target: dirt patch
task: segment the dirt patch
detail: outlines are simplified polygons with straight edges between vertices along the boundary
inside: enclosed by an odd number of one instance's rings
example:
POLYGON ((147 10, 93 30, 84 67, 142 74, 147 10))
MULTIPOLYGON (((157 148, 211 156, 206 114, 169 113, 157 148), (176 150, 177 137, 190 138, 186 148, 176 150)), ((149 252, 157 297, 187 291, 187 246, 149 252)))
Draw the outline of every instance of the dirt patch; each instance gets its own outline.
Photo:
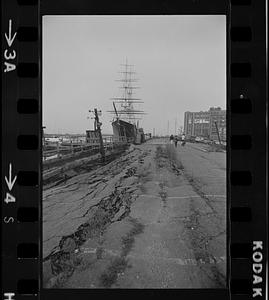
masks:
POLYGON ((202 190, 200 185, 198 181, 192 176, 188 174, 184 173, 184 175, 187 180, 192 187, 195 192, 203 199, 210 208, 213 211, 211 212, 217 213, 212 204, 211 201, 202 190))
POLYGON ((128 263, 124 257, 117 257, 119 258, 115 258, 111 265, 108 268, 105 273, 103 273, 100 277, 100 281, 102 286, 106 288, 110 288, 117 280, 119 274, 124 272, 128 265, 128 263))
POLYGON ((208 146, 207 151, 210 152, 224 152, 226 150, 226 146, 225 145, 215 144, 211 144, 209 145, 208 146))
POLYGON ((127 256, 128 254, 131 250, 134 244, 135 238, 135 236, 142 233, 144 229, 144 225, 140 223, 135 219, 131 219, 130 221, 132 222, 133 226, 133 227, 122 239, 122 256, 127 256))
POLYGON ((130 221, 131 222, 133 226, 131 230, 122 238, 122 247, 120 256, 115 258, 107 269, 100 277, 100 285, 103 287, 107 288, 111 288, 117 281, 119 275, 125 273, 123 272, 127 269, 125 268, 131 268, 131 266, 128 262, 127 256, 133 247, 135 240, 135 236, 140 234, 143 233, 144 227, 144 225, 140 223, 135 219, 131 218, 130 221))
POLYGON ((202 215, 198 210, 196 210, 192 199, 191 198, 190 206, 190 210, 191 214, 188 218, 184 218, 183 221, 185 229, 185 234, 186 239, 190 245, 190 247, 193 251, 194 255, 199 267, 203 272, 208 277, 219 287, 221 288, 225 287, 226 279, 224 275, 220 272, 216 266, 216 260, 214 256, 210 252, 209 245, 209 241, 215 237, 210 235, 209 235, 206 229, 202 227, 200 223, 200 219, 202 215))
POLYGON ((159 194, 161 198, 164 209, 166 207, 167 197, 167 192, 165 191, 164 184, 162 181, 159 185, 160 189, 159 194))
POLYGON ((155 158, 156 162, 158 168, 165 168, 178 176, 181 175, 184 169, 183 165, 179 159, 178 160, 178 155, 174 146, 175 145, 167 144, 164 146, 158 146, 156 150, 156 154, 155 158))

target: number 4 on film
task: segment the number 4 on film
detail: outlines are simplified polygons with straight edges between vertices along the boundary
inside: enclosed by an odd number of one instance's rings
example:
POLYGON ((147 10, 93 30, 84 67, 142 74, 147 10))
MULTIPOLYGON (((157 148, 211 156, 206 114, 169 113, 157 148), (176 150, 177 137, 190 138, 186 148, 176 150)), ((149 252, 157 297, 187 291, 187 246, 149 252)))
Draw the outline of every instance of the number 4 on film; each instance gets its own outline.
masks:
POLYGON ((12 165, 13 164, 9 163, 9 172, 8 179, 5 175, 5 179, 9 192, 6 192, 6 196, 4 200, 4 202, 8 204, 8 203, 15 202, 16 200, 16 199, 11 193, 12 190, 17 178, 17 176, 13 177, 12 174, 12 165))

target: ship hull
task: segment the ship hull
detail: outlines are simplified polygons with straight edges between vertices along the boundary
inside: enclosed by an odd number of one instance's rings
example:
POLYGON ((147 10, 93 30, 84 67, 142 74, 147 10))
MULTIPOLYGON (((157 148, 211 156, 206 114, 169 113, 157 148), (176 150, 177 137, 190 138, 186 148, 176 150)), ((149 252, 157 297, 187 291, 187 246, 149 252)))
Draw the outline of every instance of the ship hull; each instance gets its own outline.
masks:
POLYGON ((135 125, 125 121, 119 119, 119 120, 114 121, 112 122, 113 134, 116 139, 119 138, 119 140, 122 140, 126 138, 128 141, 133 142, 135 141, 136 137, 137 130, 135 125))

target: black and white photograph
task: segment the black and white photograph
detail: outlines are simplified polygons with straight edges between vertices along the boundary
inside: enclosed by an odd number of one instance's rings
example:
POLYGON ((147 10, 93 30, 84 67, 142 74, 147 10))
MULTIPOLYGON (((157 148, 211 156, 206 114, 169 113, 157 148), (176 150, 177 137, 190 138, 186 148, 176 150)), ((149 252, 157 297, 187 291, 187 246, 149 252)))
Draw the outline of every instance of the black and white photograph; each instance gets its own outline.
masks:
POLYGON ((227 288, 227 229, 226 130, 227 77, 226 66, 226 15, 44 15, 42 19, 42 243, 42 261, 43 287, 49 289, 220 289, 227 288))

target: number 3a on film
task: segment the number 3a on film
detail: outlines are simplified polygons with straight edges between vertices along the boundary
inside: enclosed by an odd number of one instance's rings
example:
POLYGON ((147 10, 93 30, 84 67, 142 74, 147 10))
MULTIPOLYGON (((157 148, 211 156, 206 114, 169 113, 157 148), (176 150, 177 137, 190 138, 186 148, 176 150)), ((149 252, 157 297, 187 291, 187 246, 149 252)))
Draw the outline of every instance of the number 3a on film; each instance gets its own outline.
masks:
POLYGON ((5 33, 5 38, 7 43, 7 47, 4 51, 4 66, 5 64, 4 73, 12 71, 16 69, 16 65, 13 63, 16 57, 16 52, 12 47, 12 45, 17 34, 17 32, 12 33, 12 21, 10 18, 9 22, 8 33, 5 33))

